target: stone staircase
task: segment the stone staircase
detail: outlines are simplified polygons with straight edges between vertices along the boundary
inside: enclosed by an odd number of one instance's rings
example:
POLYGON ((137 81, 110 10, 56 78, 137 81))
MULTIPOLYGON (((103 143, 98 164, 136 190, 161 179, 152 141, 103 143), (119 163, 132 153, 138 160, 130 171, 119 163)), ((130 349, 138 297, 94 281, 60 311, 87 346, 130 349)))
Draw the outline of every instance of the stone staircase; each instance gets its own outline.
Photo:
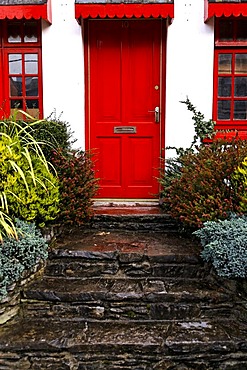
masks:
MULTIPOLYGON (((118 220, 118 229, 99 226, 101 221, 99 216, 95 229, 73 230, 57 240, 56 246, 51 249, 49 259, 43 278, 30 284, 23 289, 20 316, 1 327, 0 335, 0 370, 41 370, 45 369, 56 370, 177 370, 200 369, 240 370, 247 369, 247 348, 246 301, 232 289, 216 280, 199 258, 200 248, 195 241, 188 237, 181 237, 172 230, 169 219, 169 232, 161 231, 157 226, 160 222, 151 221, 155 229, 147 231, 146 224, 150 223, 150 217, 144 227, 124 227, 124 221, 118 220)), ((128 225, 133 225, 133 220, 126 219, 128 225)))

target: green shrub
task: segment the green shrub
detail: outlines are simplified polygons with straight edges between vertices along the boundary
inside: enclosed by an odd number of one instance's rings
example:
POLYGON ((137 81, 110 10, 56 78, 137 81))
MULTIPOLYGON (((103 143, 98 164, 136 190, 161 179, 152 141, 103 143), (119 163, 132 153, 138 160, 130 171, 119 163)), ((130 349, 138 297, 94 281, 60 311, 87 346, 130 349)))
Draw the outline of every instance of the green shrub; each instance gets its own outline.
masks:
POLYGON ((0 122, 0 131, 2 131, 5 125, 5 132, 12 137, 13 129, 15 132, 17 127, 18 136, 23 136, 28 133, 34 140, 39 146, 42 150, 46 160, 50 162, 53 155, 53 150, 61 149, 67 152, 67 151, 71 150, 71 145, 76 141, 72 139, 73 134, 68 123, 56 117, 55 113, 45 119, 37 120, 27 114, 23 117, 23 121, 18 118, 16 121, 13 116, 0 122), (6 131, 7 126, 7 133, 6 131))
POLYGON ((59 196, 58 181, 54 175, 50 172, 46 164, 35 153, 31 153, 28 157, 17 136, 13 138, 4 136, 0 136, 0 149, 1 153, 0 164, 1 179, 0 184, 0 191, 6 195, 8 209, 8 213, 12 219, 17 217, 27 221, 35 221, 38 225, 42 226, 49 221, 55 219, 59 211, 59 196))
POLYGON ((247 152, 247 142, 233 139, 231 142, 215 141, 209 145, 202 145, 197 148, 197 152, 189 152, 180 157, 180 173, 177 177, 173 177, 170 182, 165 184, 164 202, 168 208, 171 215, 186 225, 195 228, 202 227, 203 223, 207 221, 214 221, 228 218, 230 212, 234 212, 238 213, 241 209, 240 204, 242 187, 236 185, 236 181, 232 178, 236 168, 243 160, 247 152))
POLYGON ((45 143, 40 145, 47 160, 51 162, 52 160, 54 150, 62 150, 66 152, 70 151, 72 144, 76 141, 72 139, 73 134, 68 123, 58 118, 57 119, 55 115, 51 115, 51 116, 39 123, 32 126, 33 130, 33 136, 38 142, 45 143))
POLYGON ((0 122, 0 150, 1 154, 0 159, 0 218, 0 240, 4 232, 12 236, 16 235, 12 221, 15 217, 19 217, 25 220, 31 220, 36 221, 41 225, 50 220, 55 218, 59 210, 58 205, 58 201, 59 193, 56 176, 52 174, 40 146, 30 133, 29 124, 23 122, 20 126, 16 121, 7 120, 0 122))
MULTIPOLYGON (((180 178, 184 160, 187 156, 196 152, 199 146, 203 145, 204 139, 212 139, 215 134, 214 128, 215 122, 210 119, 205 121, 205 116, 199 111, 196 108, 187 97, 186 101, 181 101, 181 103, 185 104, 187 108, 192 114, 192 119, 195 133, 191 144, 188 148, 176 147, 166 147, 166 150, 173 149, 176 153, 176 157, 170 158, 166 158, 162 166, 165 170, 165 172, 161 171, 161 175, 159 181, 162 185, 161 198, 165 198, 169 188, 173 180, 180 178)), ((163 208, 169 211, 170 204, 163 202, 163 208)))
POLYGON ((240 207, 242 212, 247 212, 247 157, 245 157, 243 161, 238 167, 235 172, 233 176, 233 179, 236 180, 237 184, 238 187, 239 185, 239 190, 241 198, 240 203, 240 207), (242 188, 242 192, 241 190, 242 188))
POLYGON ((65 155, 63 152, 55 152, 52 160, 57 172, 60 183, 60 191, 61 201, 60 205, 61 211, 59 215, 59 220, 64 223, 77 225, 81 225, 91 217, 92 213, 92 199, 96 194, 98 187, 98 180, 94 177, 93 163, 89 152, 75 151, 65 155))
POLYGON ((227 278, 247 278, 247 218, 245 217, 232 217, 228 220, 221 220, 217 222, 206 222, 202 228, 194 232, 195 235, 200 238, 203 249, 201 254, 203 259, 208 262, 211 262, 219 276, 227 278))
POLYGON ((34 224, 30 224, 24 221, 16 220, 16 229, 18 236, 18 240, 12 238, 4 237, 4 242, 0 249, 0 300, 7 295, 7 288, 12 284, 21 278, 23 271, 30 269, 40 262, 46 260, 48 256, 47 250, 48 246, 41 234, 34 224))
POLYGON ((35 175, 35 185, 33 184, 33 180, 28 168, 28 163, 22 159, 20 165, 25 174, 25 180, 29 189, 28 192, 24 181, 18 173, 16 173, 15 180, 13 184, 8 183, 7 186, 6 192, 8 199, 9 214, 14 217, 30 222, 35 221, 36 224, 41 227, 57 218, 59 211, 59 203, 60 199, 59 190, 59 184, 58 180, 43 164, 38 158, 33 156, 32 160, 32 164, 35 175))

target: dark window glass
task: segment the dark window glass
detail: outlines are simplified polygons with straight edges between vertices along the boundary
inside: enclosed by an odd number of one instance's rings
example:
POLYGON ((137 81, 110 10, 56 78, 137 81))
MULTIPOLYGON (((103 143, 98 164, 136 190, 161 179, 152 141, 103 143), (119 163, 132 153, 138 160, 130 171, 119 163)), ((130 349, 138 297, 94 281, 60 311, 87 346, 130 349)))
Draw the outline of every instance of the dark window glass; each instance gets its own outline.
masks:
POLYGON ((22 96, 23 94, 23 88, 22 81, 22 77, 10 77, 10 96, 22 96))
POLYGON ((26 96, 38 96, 38 78, 36 77, 26 77, 25 80, 26 96))
POLYGON ((231 81, 232 81, 231 77, 219 77, 218 80, 218 96, 221 97, 230 97, 231 95, 231 81))
POLYGON ((236 40, 240 41, 244 41, 247 40, 247 21, 245 20, 239 20, 237 21, 236 34, 236 40))
POLYGON ((21 34, 21 23, 19 22, 8 22, 7 30, 8 36, 8 42, 11 43, 21 43, 22 39, 21 34))
POLYGON ((26 100, 26 107, 29 109, 38 109, 39 107, 39 102, 36 98, 35 100, 26 100))
POLYGON ((247 77, 236 77, 234 80, 234 96, 237 97, 247 97, 247 77))
POLYGON ((220 20, 219 23, 218 28, 219 26, 219 40, 222 41, 228 41, 233 40, 233 21, 231 20, 220 20))
POLYGON ((37 22, 28 22, 24 24, 24 42, 26 43, 30 43, 30 42, 34 43, 38 41, 38 31, 37 22))
POLYGON ((242 101, 236 100, 234 103, 234 119, 237 120, 246 120, 247 116, 247 101, 242 101))
POLYGON ((218 120, 230 120, 230 101, 226 100, 228 101, 218 101, 218 107, 217 112, 218 120))
POLYGON ((23 109, 23 102, 20 98, 19 100, 15 99, 16 100, 11 100, 11 109, 23 109))

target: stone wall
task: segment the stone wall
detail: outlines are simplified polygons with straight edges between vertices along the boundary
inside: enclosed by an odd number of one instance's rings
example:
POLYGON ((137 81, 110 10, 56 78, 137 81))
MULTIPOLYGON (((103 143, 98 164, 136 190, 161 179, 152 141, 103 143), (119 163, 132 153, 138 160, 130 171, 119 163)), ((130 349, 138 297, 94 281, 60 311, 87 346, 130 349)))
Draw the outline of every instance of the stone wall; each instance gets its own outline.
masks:
POLYGON ((31 281, 42 275, 44 270, 44 263, 40 263, 33 268, 29 270, 24 272, 21 280, 15 283, 8 287, 8 295, 0 301, 0 325, 4 324, 8 321, 13 318, 19 313, 21 296, 21 289, 31 281))

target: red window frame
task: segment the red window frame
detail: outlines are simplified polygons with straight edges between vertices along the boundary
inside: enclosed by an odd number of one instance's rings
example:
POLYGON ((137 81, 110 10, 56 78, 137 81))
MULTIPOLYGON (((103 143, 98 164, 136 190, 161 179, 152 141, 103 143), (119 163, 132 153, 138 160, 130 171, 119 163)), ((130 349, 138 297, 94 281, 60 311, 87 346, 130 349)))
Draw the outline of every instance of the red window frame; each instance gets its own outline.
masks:
MULTIPOLYGON (((4 105, 3 96, 3 75, 0 78, 0 117, 4 116, 3 115, 4 109, 3 103, 4 105)), ((2 58, 2 32, 1 21, 0 23, 0 72, 1 70, 3 74, 2 58)))
POLYGON ((247 33, 246 36, 246 40, 238 38, 237 35, 241 33, 239 25, 242 27, 243 21, 247 22, 246 18, 242 17, 234 18, 227 18, 223 17, 215 20, 215 40, 214 63, 214 84, 213 107, 213 119, 216 123, 215 130, 230 130, 247 131, 247 115, 245 119, 238 119, 234 118, 234 104, 241 101, 245 101, 247 106, 247 96, 235 96, 234 88, 237 77, 247 77, 247 73, 237 73, 235 70, 235 58, 236 54, 247 54, 247 33), (231 72, 219 72, 219 55, 232 55, 231 66, 231 72), (218 119, 218 102, 226 102, 230 102, 230 115, 229 119, 218 119), (230 95, 220 94, 219 79, 224 77, 229 83, 230 95), (226 26, 226 31, 228 34, 226 38, 220 38, 222 22, 228 22, 229 26, 231 26, 231 35, 226 26))
POLYGON ((11 100, 18 99, 23 102, 23 103, 20 109, 40 119, 43 115, 43 105, 42 82, 42 62, 41 39, 41 22, 34 20, 14 20, 6 21, 0 22, 0 29, 2 32, 0 43, 0 69, 2 72, 1 80, 2 82, 2 86, 0 86, 0 95, 2 110, 2 115, 7 117, 14 111, 11 107, 11 100), (21 55, 22 63, 21 73, 16 74, 10 73, 9 66, 9 54, 16 54, 21 55), (25 72, 24 57, 27 54, 37 54, 37 73, 30 73, 25 72), (32 42, 25 42, 24 37, 25 33, 23 28, 34 21, 37 26, 37 36, 36 41, 32 42), (13 96, 13 91, 11 97, 10 84, 10 76, 15 77, 22 77, 22 94, 20 95, 13 96), (21 36, 20 42, 8 42, 8 24, 16 23, 18 27, 18 32, 21 36), (38 93, 33 96, 26 90, 26 85, 24 82, 28 78, 35 81, 37 78, 37 87, 38 93), (33 109, 29 107, 33 99, 35 105, 38 100, 38 109, 33 109), (27 105, 28 102, 29 108, 27 105))

